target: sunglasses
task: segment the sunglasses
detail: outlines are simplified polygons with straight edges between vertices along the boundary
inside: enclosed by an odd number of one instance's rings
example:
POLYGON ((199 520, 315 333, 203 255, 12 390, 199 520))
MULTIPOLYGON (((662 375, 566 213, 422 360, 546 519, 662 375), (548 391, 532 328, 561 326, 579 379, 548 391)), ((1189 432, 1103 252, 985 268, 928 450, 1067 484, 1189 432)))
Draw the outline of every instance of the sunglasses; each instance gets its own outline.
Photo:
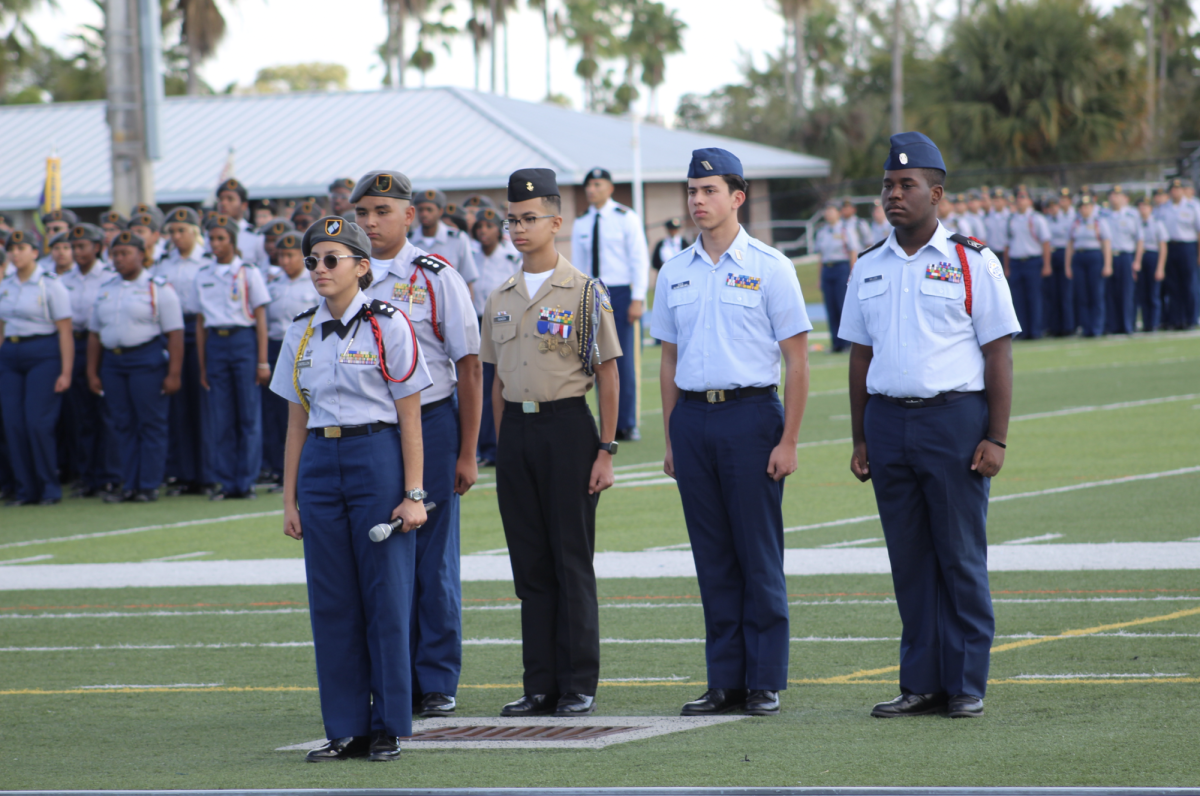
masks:
POLYGON ((322 258, 319 259, 315 256, 311 255, 304 257, 304 264, 307 269, 311 271, 315 270, 319 263, 324 263, 326 270, 333 270, 338 266, 340 259, 363 259, 354 255, 339 255, 327 254, 322 258))

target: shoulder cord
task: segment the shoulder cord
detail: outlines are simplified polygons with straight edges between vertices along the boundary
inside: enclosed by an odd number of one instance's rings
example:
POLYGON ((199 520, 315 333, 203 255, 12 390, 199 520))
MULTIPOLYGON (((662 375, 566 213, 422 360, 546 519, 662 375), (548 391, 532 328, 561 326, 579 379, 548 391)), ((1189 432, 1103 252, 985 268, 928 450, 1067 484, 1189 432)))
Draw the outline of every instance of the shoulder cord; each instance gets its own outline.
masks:
POLYGON ((45 321, 52 321, 49 306, 46 295, 45 280, 46 278, 44 274, 38 279, 39 293, 39 299, 42 309, 45 321))
POLYGON ((377 320, 369 307, 364 307, 363 314, 370 324, 379 354, 380 368, 386 383, 401 383, 407 381, 415 371, 418 360, 419 345, 411 322, 403 312, 399 313, 405 320, 408 325, 413 342, 413 359, 407 372, 403 377, 398 379, 391 376, 386 365, 386 356, 382 333, 377 320))
POLYGON ((425 282, 431 305, 432 324, 435 335, 439 341, 444 342, 444 337, 439 325, 437 313, 436 297, 435 292, 428 275, 420 265, 417 265, 410 279, 410 301, 415 284, 418 272, 423 276, 425 282))
POLYGON ((313 333, 313 315, 308 318, 308 324, 301 338, 297 348, 293 369, 293 387, 306 413, 310 411, 310 405, 300 386, 299 377, 299 364, 304 355, 309 341, 313 333))
POLYGON ((248 278, 246 274, 247 265, 243 264, 234 277, 235 285, 239 279, 241 283, 241 295, 242 301, 241 303, 243 312, 248 320, 254 320, 254 315, 250 307, 250 300, 248 288, 248 278))
POLYGON ((971 276, 965 248, 962 244, 956 244, 956 248, 962 269, 964 278, 965 295, 964 304, 965 309, 968 316, 972 316, 972 289, 971 276))
POLYGON ((151 277, 148 286, 152 317, 152 321, 157 324, 159 319, 157 305, 157 291, 153 276, 151 277))
POLYGON ((581 296, 578 314, 579 320, 577 331, 579 349, 578 354, 582 364, 584 373, 588 376, 594 376, 595 370, 592 361, 592 356, 596 343, 596 321, 594 317, 595 305, 595 293, 597 280, 585 279, 585 285, 581 296))

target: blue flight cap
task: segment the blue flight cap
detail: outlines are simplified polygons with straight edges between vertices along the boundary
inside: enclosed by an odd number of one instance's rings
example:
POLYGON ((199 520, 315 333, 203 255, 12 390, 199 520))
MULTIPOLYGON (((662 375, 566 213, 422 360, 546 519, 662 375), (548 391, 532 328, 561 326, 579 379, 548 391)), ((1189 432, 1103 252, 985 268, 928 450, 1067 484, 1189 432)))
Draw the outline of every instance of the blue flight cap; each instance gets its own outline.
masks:
POLYGON ((947 170, 939 150, 932 140, 920 132, 906 132, 890 136, 891 149, 884 167, 884 171, 918 168, 932 168, 946 172, 947 170))
POLYGON ((704 148, 693 151, 688 173, 688 179, 733 174, 744 178, 741 161, 729 151, 718 148, 704 148))

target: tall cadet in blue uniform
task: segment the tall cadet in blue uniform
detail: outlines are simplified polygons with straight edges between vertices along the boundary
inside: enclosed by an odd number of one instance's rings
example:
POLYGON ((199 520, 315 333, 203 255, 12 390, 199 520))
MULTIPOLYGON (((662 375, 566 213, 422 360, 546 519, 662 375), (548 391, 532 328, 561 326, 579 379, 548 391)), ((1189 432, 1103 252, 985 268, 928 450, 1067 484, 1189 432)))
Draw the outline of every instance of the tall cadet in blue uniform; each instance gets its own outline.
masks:
POLYGON ((1106 309, 1104 330, 1108 333, 1130 334, 1135 331, 1136 312, 1135 301, 1135 279, 1140 267, 1144 246, 1141 221, 1137 211, 1129 205, 1129 199, 1120 185, 1115 185, 1109 196, 1111 210, 1107 219, 1112 237, 1112 273, 1105 281, 1106 309))
POLYGON ((1165 278, 1165 255, 1169 240, 1167 229, 1161 220, 1154 215, 1150 197, 1143 197, 1138 203, 1137 208, 1140 220, 1143 255, 1137 275, 1136 294, 1136 304, 1142 315, 1142 332, 1156 331, 1160 324, 1162 283, 1165 278))
POLYGON ((850 361, 850 398, 854 449, 850 469, 861 481, 872 480, 886 538, 898 607, 903 625, 900 649, 900 697, 875 705, 871 715, 885 717, 921 715, 946 709, 951 717, 982 716, 994 622, 987 573, 986 519, 990 481, 1003 464, 1012 390, 1012 335, 1020 330, 1001 264, 995 254, 970 239, 951 234, 936 220, 946 169, 936 145, 921 133, 894 134, 884 174, 882 200, 895 233, 860 256, 847 296, 841 334, 854 343, 850 361))
POLYGON ((416 579, 410 630, 415 711, 425 717, 450 715, 455 709, 462 654, 459 497, 470 489, 478 478, 476 452, 482 401, 482 369, 479 362, 479 329, 467 284, 461 274, 438 256, 428 256, 406 239, 407 229, 415 216, 408 177, 398 172, 371 172, 360 179, 352 196, 357 220, 370 239, 373 282, 366 295, 398 306, 412 323, 433 384, 420 394, 421 420, 424 449, 424 487, 437 507, 430 522, 416 533, 416 579))
POLYGON ((797 441, 808 392, 807 333, 812 329, 793 264, 783 254, 748 235, 736 218, 748 190, 739 158, 722 149, 694 150, 688 173, 688 205, 700 234, 696 242, 662 267, 656 291, 652 333, 663 342, 660 378, 666 442, 664 472, 677 479, 700 586, 705 618, 708 689, 702 697, 683 706, 682 715, 713 715, 743 706, 753 716, 779 713, 779 692, 787 687, 789 632, 786 580, 783 573, 783 480, 797 469, 797 441), (785 407, 777 397, 781 356, 786 363, 785 407))
POLYGON ((1043 337, 1043 278, 1052 277, 1050 230, 1045 218, 1034 210, 1032 200, 1025 186, 1019 186, 1016 196, 1016 211, 1008 215, 1003 253, 1005 269, 1018 318, 1023 330, 1021 338, 1033 340, 1043 337))
POLYGON ((1079 209, 1069 228, 1067 238, 1066 261, 1070 263, 1075 289, 1076 308, 1075 317, 1085 338, 1103 335, 1105 326, 1105 311, 1104 282, 1112 273, 1111 235, 1108 223, 1099 216, 1093 197, 1085 194, 1080 199, 1079 209))
POLYGON ((0 283, 0 400, 10 463, 17 485, 17 493, 6 505, 51 505, 61 501, 61 487, 58 480, 56 428, 63 395, 71 386, 75 343, 72 326, 72 310, 68 292, 53 272, 39 268, 33 236, 21 230, 12 231, 5 245, 9 262, 7 275, 0 283))
POLYGON ((284 533, 303 542, 321 709, 328 743, 308 754, 308 761, 320 762, 367 756, 376 762, 399 759, 399 739, 412 734, 409 635, 417 530, 426 522, 419 392, 431 383, 412 325, 392 305, 368 298, 362 290, 371 284, 368 237, 356 224, 329 215, 312 224, 303 238, 305 261, 322 302, 301 314, 289 328, 270 388, 290 402, 284 478, 284 533), (390 518, 403 520, 398 532, 378 543, 371 541, 368 529, 390 518))
POLYGON ((821 288, 829 325, 831 352, 843 352, 849 345, 838 336, 841 311, 844 302, 845 290, 858 250, 862 247, 853 222, 842 219, 836 203, 827 202, 824 213, 826 224, 817 230, 814 241, 814 248, 820 258, 821 268, 821 288))
POLYGON ((1168 329, 1185 330, 1195 325, 1198 308, 1196 300, 1198 255, 1198 238, 1200 234, 1200 209, 1186 198, 1182 179, 1173 179, 1170 186, 1169 200, 1160 206, 1159 217, 1166 227, 1169 239, 1165 257, 1165 277, 1163 287, 1163 327, 1168 329))
POLYGON ((91 392, 104 397, 106 417, 119 453, 123 490, 105 495, 105 502, 154 502, 164 478, 168 444, 169 396, 179 391, 183 354, 183 317, 177 294, 164 277, 152 277, 144 268, 147 258, 147 245, 138 235, 125 230, 114 239, 111 250, 116 276, 103 284, 97 296, 88 325, 87 377, 91 392))

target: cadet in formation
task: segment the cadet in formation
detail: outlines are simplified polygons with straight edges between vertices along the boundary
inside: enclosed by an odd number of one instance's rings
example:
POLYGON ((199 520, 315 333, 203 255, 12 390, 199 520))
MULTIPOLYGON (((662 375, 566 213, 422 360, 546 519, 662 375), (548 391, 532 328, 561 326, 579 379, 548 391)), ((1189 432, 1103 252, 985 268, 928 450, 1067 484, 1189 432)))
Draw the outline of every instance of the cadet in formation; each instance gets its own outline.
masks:
POLYGON ((245 218, 249 204, 247 188, 235 179, 228 179, 219 186, 217 193, 217 211, 223 216, 233 220, 237 229, 233 232, 238 242, 239 256, 246 263, 264 268, 268 265, 267 259, 261 236, 257 235, 249 221, 245 218))
POLYGON ((1043 281, 1043 306, 1046 331, 1050 336, 1061 337, 1073 334, 1075 326, 1072 275, 1071 266, 1066 257, 1066 248, 1075 213, 1071 202, 1069 189, 1062 189, 1067 192, 1056 202, 1052 202, 1047 208, 1047 223, 1050 234, 1051 256, 1051 277, 1043 281))
POLYGON ((1138 203, 1137 208, 1140 220, 1143 251, 1140 267, 1137 273, 1136 302, 1142 318, 1142 331, 1151 332, 1158 330, 1161 320, 1161 300, 1162 284, 1165 278, 1165 255, 1169 240, 1167 229, 1161 220, 1153 214, 1153 206, 1150 199, 1143 197, 1138 203))
POLYGON ((599 670, 598 605, 594 570, 595 514, 600 492, 612 486, 619 385, 616 358, 620 356, 612 305, 602 283, 586 276, 555 251, 554 240, 562 226, 561 199, 553 170, 521 169, 509 177, 507 227, 517 250, 523 255, 522 271, 508 280, 487 299, 483 322, 480 358, 496 366, 493 399, 497 432, 497 495, 521 611, 524 696, 502 708, 502 716, 585 715, 594 712, 599 670), (600 411, 599 431, 584 396, 596 384, 600 411))
MULTIPOLYGON (((41 219, 47 241, 52 241, 56 236, 67 233, 78 221, 76 213, 69 209, 58 209, 43 214, 41 219)), ((48 251, 37 260, 38 266, 48 272, 55 273, 54 260, 48 251)))
POLYGON ((826 224, 818 229, 815 236, 814 245, 821 263, 821 288, 828 321, 831 346, 830 350, 835 353, 843 351, 850 345, 837 335, 846 286, 858 252, 862 246, 853 224, 843 221, 835 203, 828 202, 824 214, 826 224))
POLYGON ((1104 280, 1112 274, 1111 234, 1108 223, 1099 217, 1093 197, 1085 194, 1080 198, 1078 211, 1069 228, 1067 236, 1066 261, 1070 263, 1071 269, 1069 276, 1073 281, 1076 307, 1075 317, 1084 337, 1096 337, 1104 334, 1105 312, 1104 280))
POLYGON ((432 384, 412 326, 392 305, 368 298, 363 289, 371 286, 370 242, 360 227, 336 215, 316 221, 303 236, 303 252, 321 303, 297 317, 286 335, 270 388, 290 403, 284 477, 284 533, 303 542, 320 703, 327 743, 307 754, 307 761, 320 762, 366 757, 377 762, 399 759, 401 738, 413 734, 409 636, 417 539, 413 532, 426 522, 419 392, 432 384), (397 532, 378 542, 372 541, 368 529, 391 518, 401 520, 397 532))
POLYGON ((429 189, 419 193, 415 198, 414 205, 418 224, 412 227, 410 236, 414 244, 425 253, 439 255, 459 272, 470 287, 478 277, 469 238, 466 234, 442 221, 442 212, 447 202, 444 192, 434 189, 429 189))
POLYGON ((780 252, 749 236, 736 217, 748 194, 740 159, 726 150, 710 148, 692 152, 687 191, 689 212, 700 233, 696 243, 664 265, 656 295, 652 331, 663 343, 660 376, 666 448, 664 471, 677 480, 701 592, 705 620, 708 691, 682 707, 682 715, 713 715, 741 708, 753 716, 779 713, 779 692, 787 688, 790 639, 786 581, 784 576, 782 500, 785 478, 796 470, 798 437, 808 392, 808 332, 812 329, 794 267, 780 252), (777 397, 781 357, 786 364, 784 406, 777 397))
POLYGON ((1197 305, 1196 294, 1198 288, 1198 247, 1197 240, 1200 233, 1200 209, 1195 202, 1186 200, 1184 182, 1178 178, 1171 181, 1168 201, 1160 206, 1159 216, 1166 228, 1169 239, 1165 265, 1163 323, 1164 328, 1178 330, 1189 329, 1196 324, 1197 305))
POLYGON ((1016 212, 1008 214, 1004 248, 995 250, 1003 252, 1005 272, 1008 279, 1013 302, 1022 331, 1021 338, 1032 340, 1043 337, 1043 279, 1052 276, 1051 256, 1052 252, 1049 227, 1044 216, 1034 211, 1032 200, 1025 186, 1019 186, 1016 196, 1016 212))
POLYGON ((1129 205, 1129 199, 1120 185, 1115 185, 1109 195, 1110 211, 1107 220, 1111 231, 1112 263, 1111 273, 1105 283, 1106 314, 1105 332, 1112 334, 1132 334, 1136 327, 1135 286, 1136 273, 1140 270, 1143 251, 1142 226, 1138 212, 1129 205))
POLYGON ((183 356, 183 317, 178 297, 165 277, 153 277, 144 269, 148 258, 146 242, 128 230, 115 237, 112 247, 113 266, 117 274, 101 286, 88 323, 87 377, 90 391, 103 398, 112 439, 119 453, 122 490, 107 493, 105 502, 154 502, 164 478, 167 457, 169 397, 179 390, 183 356))
POLYGON ((884 170, 882 201, 895 230, 892 236, 863 253, 855 270, 843 314, 842 335, 854 343, 850 360, 850 399, 853 445, 851 472, 862 481, 872 480, 885 535, 902 629, 900 648, 900 696, 874 706, 871 715, 882 718, 945 712, 951 717, 982 716, 994 627, 987 568, 986 520, 990 482, 1003 465, 1012 393, 1012 335, 1020 330, 1000 261, 992 251, 971 239, 952 234, 938 223, 935 208, 942 199, 946 168, 937 146, 921 133, 894 134, 884 170))

